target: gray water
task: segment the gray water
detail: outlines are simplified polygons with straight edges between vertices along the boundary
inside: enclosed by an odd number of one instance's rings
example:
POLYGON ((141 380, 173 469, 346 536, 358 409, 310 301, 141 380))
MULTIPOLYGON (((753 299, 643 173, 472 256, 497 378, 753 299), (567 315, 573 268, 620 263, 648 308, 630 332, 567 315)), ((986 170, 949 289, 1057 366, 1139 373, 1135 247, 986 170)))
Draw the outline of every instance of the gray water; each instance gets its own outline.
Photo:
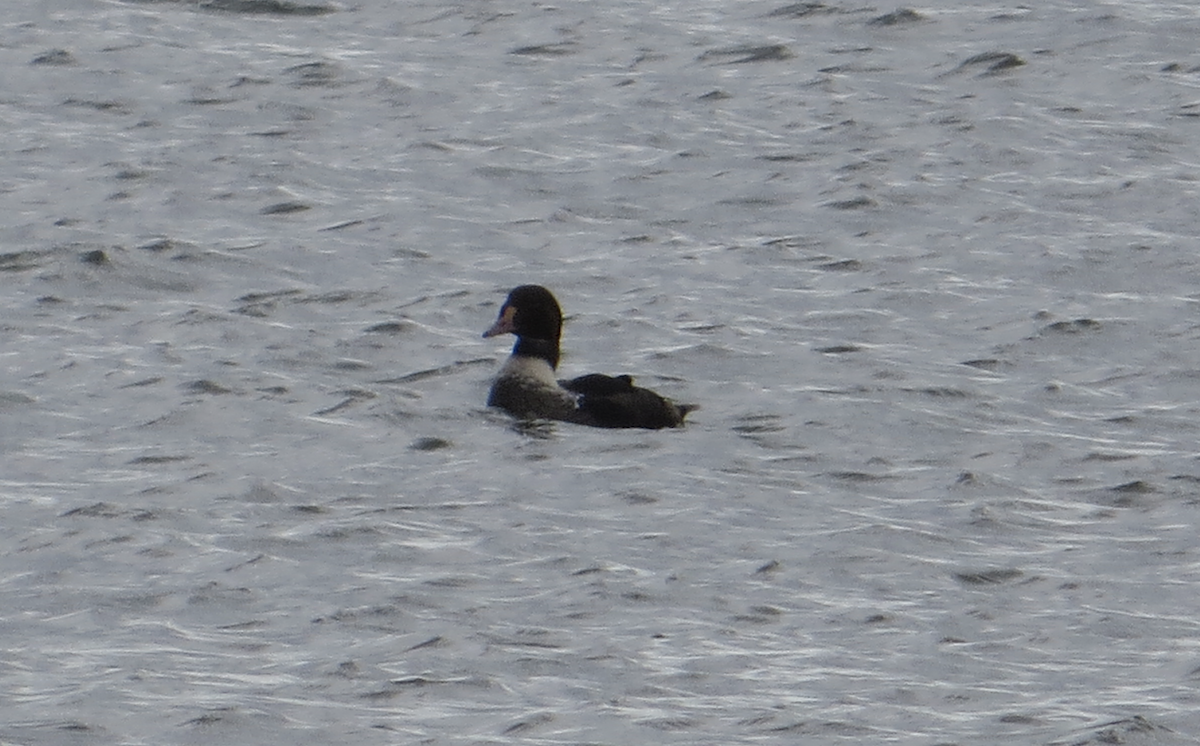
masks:
POLYGON ((1002 4, 937 0, 910 9, 845 2, 432 2, 9 0, 0 29, 0 240, 0 741, 6 744, 271 744, 1196 743, 1200 735, 1200 467, 1198 455, 1200 9, 1168 2, 1002 4), (528 281, 551 286, 567 311, 562 374, 621 373, 699 409, 683 431, 603 431, 562 424, 522 427, 481 405, 508 342, 480 339, 510 287, 528 281))

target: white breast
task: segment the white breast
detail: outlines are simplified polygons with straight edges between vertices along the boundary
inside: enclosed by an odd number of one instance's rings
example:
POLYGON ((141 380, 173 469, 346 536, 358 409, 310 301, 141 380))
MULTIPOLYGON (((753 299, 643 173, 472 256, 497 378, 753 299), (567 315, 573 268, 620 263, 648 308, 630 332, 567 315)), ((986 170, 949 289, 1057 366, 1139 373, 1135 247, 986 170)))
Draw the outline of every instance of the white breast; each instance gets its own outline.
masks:
POLYGON ((509 357, 498 373, 496 379, 503 379, 507 378, 519 380, 530 386, 546 386, 554 388, 560 388, 553 369, 546 360, 535 357, 520 355, 514 355, 509 357))

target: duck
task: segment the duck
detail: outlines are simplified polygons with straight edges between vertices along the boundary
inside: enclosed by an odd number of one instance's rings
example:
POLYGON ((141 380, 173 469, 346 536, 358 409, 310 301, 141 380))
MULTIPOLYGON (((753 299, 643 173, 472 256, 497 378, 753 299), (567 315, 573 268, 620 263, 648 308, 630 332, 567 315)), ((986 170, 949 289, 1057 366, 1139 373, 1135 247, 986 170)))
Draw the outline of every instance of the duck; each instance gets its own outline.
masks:
POLYGON ((556 420, 603 428, 633 428, 656 429, 681 427, 687 414, 697 407, 678 404, 648 389, 636 387, 630 375, 587 374, 568 381, 555 378, 560 356, 562 312, 558 301, 548 289, 539 285, 521 285, 512 290, 501 308, 496 322, 483 334, 484 339, 511 333, 517 337, 512 352, 500 369, 490 389, 486 405, 501 409, 519 418, 556 420))

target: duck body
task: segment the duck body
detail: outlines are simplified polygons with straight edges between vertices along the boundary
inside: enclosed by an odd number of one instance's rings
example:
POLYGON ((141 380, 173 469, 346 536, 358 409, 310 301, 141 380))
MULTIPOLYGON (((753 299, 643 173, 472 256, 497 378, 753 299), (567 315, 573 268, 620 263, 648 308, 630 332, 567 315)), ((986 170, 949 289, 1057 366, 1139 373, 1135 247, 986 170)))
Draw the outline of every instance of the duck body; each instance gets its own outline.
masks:
POLYGON ((656 429, 682 426, 686 415, 694 406, 677 404, 650 390, 634 386, 632 377, 626 375, 614 376, 591 374, 568 380, 559 380, 554 376, 559 358, 562 316, 557 300, 546 288, 534 285, 525 285, 514 289, 509 295, 496 322, 483 336, 489 337, 512 332, 517 338, 512 353, 497 375, 490 390, 487 404, 525 419, 551 419, 598 427, 656 429))

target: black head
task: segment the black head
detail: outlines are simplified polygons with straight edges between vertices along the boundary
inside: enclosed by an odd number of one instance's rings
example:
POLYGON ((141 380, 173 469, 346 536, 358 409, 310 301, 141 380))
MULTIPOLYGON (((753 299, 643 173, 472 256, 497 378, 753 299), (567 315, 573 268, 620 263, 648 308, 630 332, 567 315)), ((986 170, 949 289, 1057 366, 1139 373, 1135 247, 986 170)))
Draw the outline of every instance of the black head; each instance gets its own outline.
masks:
POLYGON ((550 291, 538 285, 522 285, 511 291, 501 309, 496 323, 483 334, 485 338, 512 332, 518 338, 513 350, 514 354, 530 355, 546 359, 553 367, 557 367, 562 321, 562 313, 558 302, 550 291))

